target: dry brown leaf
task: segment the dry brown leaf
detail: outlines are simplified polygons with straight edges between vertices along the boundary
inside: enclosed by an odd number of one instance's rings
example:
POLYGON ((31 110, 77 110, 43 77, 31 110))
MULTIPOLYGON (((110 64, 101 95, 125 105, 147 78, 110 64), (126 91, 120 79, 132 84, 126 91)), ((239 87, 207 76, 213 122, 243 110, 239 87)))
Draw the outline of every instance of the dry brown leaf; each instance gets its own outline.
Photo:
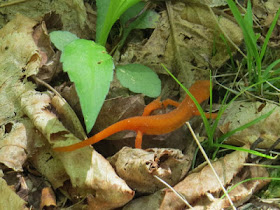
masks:
POLYGON ((65 170, 62 163, 58 158, 54 158, 52 154, 50 152, 51 148, 50 147, 47 143, 45 139, 41 139, 41 140, 37 139, 37 141, 40 141, 45 142, 46 146, 38 148, 35 153, 34 152, 31 158, 30 156, 30 160, 32 164, 36 169, 39 172, 46 177, 48 181, 52 184, 53 188, 56 189, 60 187, 68 180, 69 180, 69 177, 65 171, 65 170))
MULTIPOLYGON (((217 180, 209 166, 207 165, 199 172, 193 173, 189 175, 181 182, 174 186, 174 189, 186 198, 189 203, 193 203, 204 196, 208 193, 217 193, 221 192, 220 186, 217 180)), ((142 209, 149 209, 150 204, 151 205, 156 207, 153 209, 181 209, 185 208, 185 204, 169 189, 165 189, 157 192, 152 195, 136 199, 127 204, 124 209, 127 210, 131 209, 135 210, 142 209)), ((239 151, 236 151, 212 163, 214 167, 224 186, 229 184, 237 173, 242 169, 243 165, 247 158, 248 153, 239 151)))
POLYGON ((33 127, 29 120, 24 119, 19 122, 14 122, 10 121, 9 123, 2 127, 3 131, 1 136, 0 134, 0 162, 4 164, 8 167, 16 171, 23 171, 22 166, 27 158, 27 151, 29 154, 32 150, 34 142, 37 136, 33 127))
MULTIPOLYGON (((204 195, 208 192, 211 193, 215 193, 221 191, 221 188, 218 181, 214 175, 210 167, 206 166, 198 173, 194 173, 189 175, 181 182, 174 187, 175 190, 185 197, 185 198, 189 203, 193 203, 195 201, 200 197, 204 195)), ((212 163, 213 166, 220 179, 224 186, 230 183, 233 178, 240 170, 243 166, 243 163, 245 163, 248 155, 248 153, 239 151, 236 151, 212 163)), ((185 205, 182 201, 178 199, 172 191, 168 190, 163 201, 161 205, 161 209, 165 209, 170 208, 177 209, 185 205)))
MULTIPOLYGON (((240 184, 235 188, 231 191, 229 193, 230 196, 236 207, 237 207, 245 203, 252 197, 254 193, 263 187, 268 183, 269 183, 269 180, 255 180, 251 181, 240 184)), ((232 186, 239 183, 245 179, 249 178, 260 177, 267 177, 269 176, 267 171, 265 168, 257 167, 245 167, 238 175, 234 177, 228 189, 232 186)), ((206 208, 207 206, 207 209, 222 209, 229 208, 230 206, 229 202, 227 199, 223 199, 215 198, 211 201, 205 196, 199 199, 199 200, 194 207, 195 210, 201 209, 201 210, 206 208)))
POLYGON ((167 182, 172 186, 176 184, 185 176, 189 169, 191 164, 191 157, 182 154, 181 151, 174 149, 149 149, 145 151, 140 149, 134 149, 125 147, 112 157, 108 159, 120 177, 123 178, 130 187, 142 193, 151 193, 164 187, 166 187, 153 176, 156 175, 167 182))
POLYGON ((7 166, 12 168, 17 171, 22 170, 22 164, 26 161, 28 151, 30 153, 34 143, 34 138, 36 137, 35 130, 29 120, 23 116, 22 109, 20 106, 20 97, 26 90, 34 88, 31 83, 27 83, 26 77, 37 72, 36 66, 41 62, 38 53, 37 48, 32 38, 32 29, 36 22, 21 16, 19 16, 9 24, 8 24, 0 30, 0 74, 5 76, 0 77, 0 121, 1 125, 0 144, 0 161, 7 166))
MULTIPOLYGON (((142 115, 144 108, 144 97, 141 95, 135 95, 137 96, 121 97, 113 98, 105 101, 103 105, 96 121, 96 126, 95 126, 93 131, 98 132, 104 129, 110 125, 121 120, 128 118, 132 116, 138 116, 142 115)), ((135 137, 135 132, 131 131, 132 132, 128 131, 129 132, 124 132, 118 133, 112 136, 108 137, 108 139, 114 140, 119 139, 123 139, 133 137, 135 137)))
POLYGON ((41 198, 40 209, 44 209, 50 207, 56 207, 56 198, 53 191, 50 187, 45 187, 44 189, 43 187, 41 198))
MULTIPOLYGON (((230 144, 240 145, 249 144, 253 144, 260 136, 264 141, 257 145, 258 147, 263 148, 268 148, 280 137, 279 132, 279 128, 280 108, 276 105, 269 103, 263 104, 259 102, 233 102, 223 115, 221 120, 219 122, 219 129, 223 132, 221 133, 226 133, 235 129, 261 116, 275 108, 274 112, 270 116, 263 120, 243 130, 236 133, 228 138, 227 143, 230 144)), ((276 148, 280 149, 280 144, 276 148)))

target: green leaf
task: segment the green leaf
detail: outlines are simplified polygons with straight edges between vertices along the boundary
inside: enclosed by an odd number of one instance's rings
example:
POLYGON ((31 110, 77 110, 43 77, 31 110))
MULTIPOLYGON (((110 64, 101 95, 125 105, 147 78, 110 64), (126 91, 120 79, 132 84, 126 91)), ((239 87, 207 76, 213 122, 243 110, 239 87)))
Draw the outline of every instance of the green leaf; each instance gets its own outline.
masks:
POLYGON ((97 10, 97 19, 96 38, 96 42, 101 45, 105 46, 109 33, 113 25, 126 10, 132 6, 140 1, 141 0, 96 0, 97 10))
POLYGON ((62 51, 63 51, 64 47, 73 41, 77 39, 79 39, 76 35, 70 32, 66 31, 54 31, 49 34, 50 36, 51 41, 55 46, 58 49, 62 51))
POLYGON ((127 37, 131 31, 131 30, 136 29, 138 29, 155 28, 159 20, 160 15, 157 13, 151 10, 146 11, 142 14, 135 20, 132 22, 127 26, 126 27, 127 21, 128 21, 132 18, 133 18, 143 10, 145 6, 145 2, 140 2, 126 10, 120 18, 120 22, 123 28, 124 28, 122 38, 119 44, 121 46, 122 46, 127 37))
POLYGON ((149 68, 143 65, 139 64, 130 64, 126 65, 118 66, 117 65, 116 72, 117 77, 123 86, 136 93, 142 93, 150 97, 156 97, 160 95, 161 89, 161 81, 158 77, 158 75, 149 68))
POLYGON ((84 118, 86 126, 87 132, 90 132, 95 122, 99 112, 102 106, 106 96, 109 90, 110 83, 112 79, 113 75, 113 70, 114 66, 112 58, 110 55, 108 55, 104 47, 97 44, 92 41, 82 39, 78 39, 65 46, 61 56, 61 60, 63 63, 63 69, 69 74, 70 80, 74 82, 79 97, 84 118))

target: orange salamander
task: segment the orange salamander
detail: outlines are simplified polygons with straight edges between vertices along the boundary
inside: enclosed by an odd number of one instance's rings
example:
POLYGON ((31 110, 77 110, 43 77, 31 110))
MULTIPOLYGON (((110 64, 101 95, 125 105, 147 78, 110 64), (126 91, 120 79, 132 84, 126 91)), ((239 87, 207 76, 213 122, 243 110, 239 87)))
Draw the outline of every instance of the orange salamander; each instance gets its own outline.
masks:
MULTIPOLYGON (((145 108, 142 116, 137 116, 122 120, 110 126, 91 137, 85 140, 75 144, 67 146, 59 147, 54 148, 54 151, 65 152, 71 151, 96 143, 118 132, 125 130, 132 130, 137 132, 135 143, 135 148, 141 148, 143 134, 150 135, 158 135, 168 133, 177 129, 181 127, 183 124, 194 116, 200 115, 194 103, 191 98, 187 95, 184 100, 180 103, 174 101, 169 99, 161 102, 159 98, 148 104, 145 108), (169 105, 176 106, 176 109, 165 114, 153 115, 149 115, 152 111, 157 109, 162 108, 162 104, 165 107, 169 105)), ((201 103, 209 98, 210 80, 201 80, 196 82, 191 86, 189 90, 199 103, 201 103)), ((212 114, 212 115, 205 113, 207 118, 215 118, 217 114, 212 114)))

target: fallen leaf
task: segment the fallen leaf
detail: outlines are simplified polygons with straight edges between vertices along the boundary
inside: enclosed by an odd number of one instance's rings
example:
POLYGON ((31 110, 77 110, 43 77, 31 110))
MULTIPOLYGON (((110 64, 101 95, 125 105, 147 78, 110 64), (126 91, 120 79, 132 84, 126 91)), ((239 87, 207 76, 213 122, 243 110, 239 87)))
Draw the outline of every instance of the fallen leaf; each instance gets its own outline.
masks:
MULTIPOLYGON (((253 144, 260 136, 264 141, 259 143, 256 147, 265 148, 269 148, 276 140, 280 138, 279 133, 279 124, 278 120, 280 116, 280 108, 276 105, 267 102, 263 108, 263 104, 259 102, 233 102, 223 115, 219 123, 219 128, 224 134, 233 130, 265 114, 273 109, 275 109, 272 114, 265 119, 245 129, 234 134, 228 138, 226 142, 229 144, 241 145, 248 144, 253 144)), ((276 148, 280 148, 279 144, 276 148)))
POLYGON ((149 149, 145 151, 140 149, 134 149, 126 147, 122 149, 112 157, 108 159, 120 177, 125 180, 128 185, 133 189, 137 190, 137 192, 146 193, 151 193, 156 191, 165 187, 165 186, 154 177, 154 175, 158 176, 172 186, 176 184, 185 176, 189 169, 191 164, 191 159, 190 155, 183 155, 180 150, 172 149, 149 149))
POLYGON ((0 55, 0 73, 5 76, 0 77, 0 121, 1 125, 0 146, 0 161, 7 166, 12 168, 17 171, 22 171, 22 164, 26 161, 28 152, 30 153, 34 144, 34 139, 36 136, 34 127, 27 118, 23 116, 22 109, 19 104, 20 96, 27 90, 34 88, 33 84, 27 82, 26 77, 33 74, 38 70, 34 67, 40 63, 40 59, 38 53, 37 48, 33 40, 32 35, 33 28, 36 22, 19 15, 19 16, 0 30, 0 55))
POLYGON ((46 14, 54 10, 56 14, 60 15, 63 27, 62 30, 66 30, 76 34, 79 38, 94 38, 95 30, 95 24, 91 21, 87 15, 85 6, 84 1, 80 0, 61 0, 59 1, 24 1, 20 3, 9 4, 5 6, 5 3, 1 4, 0 12, 4 15, 0 19, 0 28, 5 25, 8 21, 12 20, 17 14, 21 14, 27 17, 32 18, 38 20, 46 14))
MULTIPOLYGON (((219 194, 221 192, 221 188, 217 180, 209 166, 207 165, 199 172, 192 173, 188 175, 185 179, 177 184, 173 188, 185 198, 189 203, 193 204, 201 199, 208 193, 215 195, 219 194)), ((127 204, 123 209, 126 210, 132 209, 135 210, 145 209, 149 209, 150 205, 154 207, 154 209, 183 209, 187 206, 169 189, 163 189, 149 196, 144 196, 140 198, 134 200, 127 204)), ((238 174, 243 167, 243 163, 247 160, 248 153, 240 151, 235 151, 216 161, 212 163, 215 170, 224 186, 229 185, 232 181, 234 177, 238 174)))
MULTIPOLYGON (((181 182, 173 188, 182 195, 183 195, 186 200, 190 203, 195 202, 199 198, 207 193, 207 192, 211 193, 215 193, 221 191, 220 185, 217 179, 214 175, 211 168, 207 165, 199 172, 193 173, 189 175, 181 182)), ((236 151, 212 163, 213 166, 220 179, 224 186, 230 183, 235 175, 240 171, 247 159, 248 153, 239 151, 236 151)), ((185 205, 181 200, 179 200, 176 196, 171 190, 167 190, 163 201, 161 205, 161 209, 169 208, 176 209, 181 207, 185 205)))
POLYGON ((25 206, 25 201, 20 198, 7 184, 4 179, 0 178, 0 197, 1 197, 0 201, 0 205, 1 209, 27 209, 25 206))

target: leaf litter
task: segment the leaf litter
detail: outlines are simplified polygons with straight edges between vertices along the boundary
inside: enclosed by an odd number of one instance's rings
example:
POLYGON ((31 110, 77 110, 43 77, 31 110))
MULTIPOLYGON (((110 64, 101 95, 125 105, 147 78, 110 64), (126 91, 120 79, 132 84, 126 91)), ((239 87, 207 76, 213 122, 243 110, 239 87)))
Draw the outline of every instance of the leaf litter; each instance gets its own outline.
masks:
MULTIPOLYGON (((26 159, 22 160, 22 154, 24 150, 29 151, 30 147, 38 147, 45 145, 41 154, 36 158, 36 151, 41 149, 35 148, 27 155, 33 156, 37 163, 39 172, 48 177, 54 172, 61 179, 50 178, 54 187, 61 187, 66 179, 70 179, 74 188, 77 188, 73 197, 80 196, 85 196, 90 192, 95 194, 95 205, 109 208, 121 206, 132 198, 134 193, 115 173, 110 164, 100 155, 89 147, 72 153, 58 153, 54 154, 51 149, 53 145, 57 146, 63 144, 66 138, 70 144, 80 141, 69 131, 65 128, 56 115, 51 104, 52 93, 44 92, 39 92, 35 90, 35 86, 27 80, 27 77, 37 73, 41 62, 39 51, 33 39, 32 34, 33 28, 37 23, 25 17, 18 15, 15 19, 9 22, 0 32, 1 52, 1 69, 6 76, 1 81, 1 113, 5 113, 1 117, 2 129, 6 124, 6 129, 11 125, 15 126, 10 131, 2 132, 1 142, 5 142, 0 149, 7 153, 8 158, 4 161, 8 162, 12 158, 17 158, 20 160, 14 159, 15 162, 23 164, 26 159), (31 128, 42 135, 42 138, 36 138, 36 143, 34 138, 26 138, 27 143, 24 143, 23 138, 16 138, 19 134, 24 137, 27 134, 22 132, 29 128, 27 126, 22 129, 17 129, 16 122, 22 122, 24 118, 32 125, 31 128), (18 148, 20 155, 13 156, 17 150, 14 148, 12 153, 7 148, 10 146, 18 148), (20 140, 20 143, 13 142, 13 139, 20 140), (5 136, 8 141, 2 141, 5 136), (44 167, 47 162, 48 168, 44 167), (19 51, 18 48, 25 49, 19 51)), ((22 170, 21 165, 14 169, 22 170)))
MULTIPOLYGON (((217 180, 209 166, 204 166, 200 172, 191 173, 183 180, 173 187, 174 189, 184 197, 195 209, 200 207, 201 209, 215 207, 222 209, 230 206, 226 198, 220 199, 221 193, 222 192, 217 180)), ((267 176, 268 175, 265 169, 254 169, 254 173, 249 173, 247 172, 253 169, 246 168, 243 165, 248 157, 248 153, 239 151, 235 151, 212 163, 224 186, 230 186, 238 173, 244 180, 244 176, 251 177, 267 176)), ((170 189, 163 189, 151 195, 141 197, 132 201, 124 207, 125 210, 134 209, 150 209, 148 208, 153 205, 153 209, 184 209, 186 204, 179 199, 170 189)), ((243 199, 248 199, 253 195, 251 194, 259 188, 257 187, 264 186, 268 181, 266 180, 251 181, 250 184, 244 184, 243 188, 244 188, 243 195, 240 195, 240 189, 235 191, 230 192, 230 196, 235 203, 243 199)))
MULTIPOLYGON (((72 1, 71 5, 63 1, 58 2, 54 1, 48 5, 45 1, 41 11, 35 6, 38 13, 30 12, 29 4, 35 1, 28 1, 28 13, 21 7, 7 7, 0 10, 4 14, 10 14, 7 19, 12 21, 0 30, 0 44, 1 48, 0 65, 2 73, 6 77, 0 77, 1 116, 0 145, 0 161, 7 167, 19 172, 23 170, 23 166, 28 158, 34 167, 51 183, 53 188, 68 194, 68 198, 74 202, 86 197, 90 209, 110 209, 122 206, 133 198, 134 192, 131 188, 143 193, 158 191, 151 195, 138 198, 129 203, 124 209, 144 209, 177 209, 185 206, 169 189, 159 190, 163 185, 151 176, 157 174, 169 183, 191 203, 198 209, 207 206, 211 209, 219 206, 223 209, 229 205, 226 199, 218 199, 221 194, 221 190, 214 180, 208 166, 204 167, 201 172, 195 172, 184 178, 189 166, 193 152, 182 154, 179 150, 169 149, 153 149, 145 151, 141 151, 125 148, 109 159, 113 167, 98 153, 90 148, 86 148, 71 153, 53 153, 51 147, 59 145, 70 144, 84 138, 84 134, 78 121, 71 123, 72 112, 65 108, 65 104, 61 98, 49 92, 39 92, 35 90, 35 85, 26 79, 32 75, 42 74, 41 66, 45 66, 57 56, 46 49, 51 49, 48 40, 41 41, 45 46, 40 46, 32 34, 34 26, 41 27, 39 34, 46 33, 48 28, 22 16, 16 16, 15 12, 35 17, 42 16, 51 10, 57 12, 62 19, 64 30, 74 31, 79 37, 92 38, 95 21, 89 22, 90 18, 94 20, 95 12, 91 10, 86 11, 82 1, 72 1), (127 163, 131 169, 126 172, 125 167, 127 163), (143 169, 142 173, 137 170, 143 169), (74 19, 78 21, 68 21, 74 19)), ((164 73, 159 67, 161 63, 165 63, 169 69, 176 69, 175 73, 184 84, 189 84, 195 79, 208 78, 209 62, 216 68, 221 67, 228 58, 225 45, 218 35, 223 34, 235 45, 240 45, 243 37, 240 29, 234 21, 226 15, 219 13, 211 13, 208 6, 200 2, 174 3, 168 5, 168 10, 160 12, 161 18, 159 23, 148 40, 128 44, 127 48, 124 53, 117 52, 119 64, 135 62, 146 65, 154 69, 164 77, 164 73), (216 37, 216 46, 211 42, 216 37)), ((235 152, 213 163, 226 187, 247 177, 268 176, 266 170, 258 168, 250 169, 241 165, 246 161, 247 155, 241 152, 235 152)), ((267 183, 267 181, 254 181, 249 184, 244 183, 230 193, 233 200, 238 205, 249 199, 253 193, 267 183)), ((46 81, 51 81, 57 74, 50 65, 49 71, 50 75, 43 76, 46 81)), ((167 88, 163 87, 165 95, 171 95, 169 87, 175 86, 166 79, 167 88)), ((6 23, 1 18, 2 26, 6 23)), ((55 205, 52 198, 51 205, 55 205)), ((158 140, 156 145, 161 145, 158 140)))

